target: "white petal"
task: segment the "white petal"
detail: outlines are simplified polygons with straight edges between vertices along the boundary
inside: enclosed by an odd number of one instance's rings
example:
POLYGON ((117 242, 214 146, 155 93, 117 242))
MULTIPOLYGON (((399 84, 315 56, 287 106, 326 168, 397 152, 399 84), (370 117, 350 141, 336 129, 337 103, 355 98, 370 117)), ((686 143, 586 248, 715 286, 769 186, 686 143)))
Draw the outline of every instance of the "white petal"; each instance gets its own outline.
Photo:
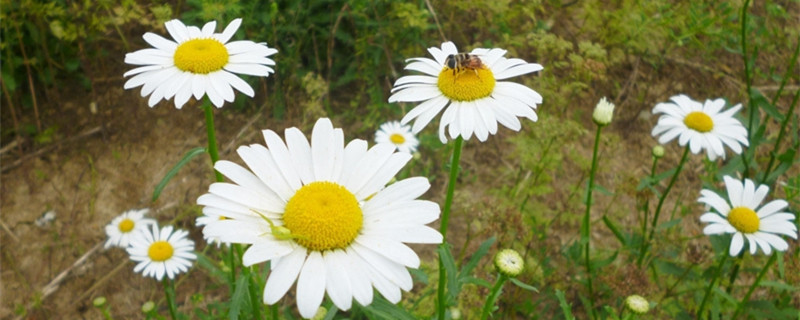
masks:
POLYGON ((312 251, 307 258, 299 276, 297 284, 297 304, 300 314, 305 318, 310 318, 314 316, 319 308, 324 297, 325 292, 326 274, 325 264, 321 255, 318 251, 312 251))
POLYGON ((389 239, 384 237, 367 235, 360 235, 355 240, 355 242, 378 253, 395 262, 412 268, 418 268, 420 263, 419 257, 417 255, 413 250, 400 242, 389 239))
POLYGON ((299 247, 288 255, 281 258, 279 263, 273 263, 273 269, 270 274, 264 289, 263 298, 263 302, 270 305, 274 304, 283 297, 295 281, 306 259, 306 248, 299 247))
POLYGON ((326 251, 323 256, 326 272, 326 282, 325 287, 329 297, 339 309, 346 311, 351 308, 353 297, 353 291, 351 287, 351 281, 348 273, 346 269, 348 256, 341 250, 326 251))
POLYGON ((271 260, 276 257, 281 257, 290 254, 295 248, 290 241, 260 241, 252 243, 254 244, 248 248, 242 257, 242 262, 244 266, 249 266, 266 261, 271 260))

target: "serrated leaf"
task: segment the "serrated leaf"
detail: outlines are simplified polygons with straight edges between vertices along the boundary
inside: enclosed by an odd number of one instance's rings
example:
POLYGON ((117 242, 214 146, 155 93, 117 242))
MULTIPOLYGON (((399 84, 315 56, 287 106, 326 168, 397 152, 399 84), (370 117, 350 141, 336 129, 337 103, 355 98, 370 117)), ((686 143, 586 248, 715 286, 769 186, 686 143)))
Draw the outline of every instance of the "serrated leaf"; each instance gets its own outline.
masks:
POLYGON ((481 258, 485 256, 488 253, 489 249, 496 239, 495 237, 491 237, 482 243, 479 247, 471 257, 469 261, 463 266, 461 272, 459 273, 459 277, 469 276, 474 268, 477 266, 481 258))
POLYGON ((247 284, 248 278, 243 276, 236 279, 236 288, 234 293, 231 299, 230 307, 228 316, 230 320, 238 320, 242 308, 247 302, 248 289, 247 284))
POLYGON ((444 266, 446 272, 447 282, 447 287, 448 293, 451 297, 455 298, 458 294, 460 290, 457 281, 457 277, 458 273, 456 265, 449 248, 449 245, 445 243, 441 245, 436 249, 438 253, 443 266, 444 266))

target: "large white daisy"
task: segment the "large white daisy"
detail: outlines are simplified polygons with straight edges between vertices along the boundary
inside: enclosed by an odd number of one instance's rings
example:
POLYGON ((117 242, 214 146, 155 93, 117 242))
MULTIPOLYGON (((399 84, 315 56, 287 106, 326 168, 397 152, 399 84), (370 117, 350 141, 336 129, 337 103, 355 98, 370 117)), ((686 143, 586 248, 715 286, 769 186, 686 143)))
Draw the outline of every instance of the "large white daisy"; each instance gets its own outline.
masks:
POLYGON ((410 126, 400 124, 398 121, 390 121, 381 125, 375 135, 375 143, 389 143, 395 145, 399 151, 403 152, 412 153, 417 149, 419 142, 412 131, 410 126))
POLYGON ((103 247, 107 249, 113 246, 124 248, 128 247, 132 235, 147 229, 148 226, 156 224, 155 219, 145 218, 146 213, 148 213, 150 209, 143 209, 141 210, 129 210, 114 218, 105 228, 108 238, 103 247))
POLYGON ((701 191, 701 196, 698 201, 712 207, 716 212, 711 211, 707 212, 700 217, 700 221, 711 223, 704 228, 704 233, 708 235, 730 233, 734 234, 731 242, 729 253, 732 256, 738 255, 744 247, 744 238, 748 241, 750 253, 755 254, 759 246, 768 256, 773 248, 778 251, 785 251, 788 247, 788 243, 777 235, 785 235, 797 240, 797 228, 793 222, 795 215, 791 213, 782 211, 789 205, 785 200, 773 200, 761 207, 761 203, 769 192, 769 187, 765 185, 756 186, 752 180, 745 179, 744 183, 726 175, 724 179, 728 196, 728 202, 713 191, 705 189, 701 191))
POLYGON ((154 47, 126 54, 125 63, 142 66, 124 73, 125 77, 134 76, 123 85, 126 89, 142 86, 141 97, 150 96, 148 103, 151 108, 162 99, 168 100, 173 97, 176 108, 180 109, 192 95, 199 100, 206 94, 215 106, 221 107, 225 101, 232 102, 235 96, 233 88, 253 98, 254 92, 250 85, 233 73, 265 77, 275 71, 270 67, 276 63, 267 56, 275 54, 278 50, 267 47, 266 43, 259 43, 245 40, 228 42, 241 24, 242 19, 234 19, 222 33, 215 33, 216 21, 206 23, 202 29, 195 26, 187 26, 178 20, 172 20, 165 23, 166 29, 175 41, 169 40, 153 33, 145 33, 143 37, 145 41, 154 47))
POLYGON ((740 103, 727 110, 721 111, 725 105, 724 99, 708 100, 703 104, 693 100, 684 94, 671 97, 672 102, 658 103, 653 110, 654 114, 663 113, 652 131, 653 136, 661 135, 658 139, 659 143, 664 144, 676 138, 681 146, 685 147, 688 143, 692 153, 696 154, 705 148, 709 160, 714 160, 718 157, 725 158, 726 154, 722 145, 726 145, 738 155, 743 151, 741 145, 748 146, 747 130, 734 116, 742 107, 740 103))
POLYGON ((342 129, 333 127, 329 119, 319 119, 315 125, 309 142, 298 128, 285 129, 285 142, 272 130, 263 130, 266 146, 256 144, 240 147, 237 151, 250 170, 229 161, 218 161, 214 167, 234 183, 212 183, 208 193, 198 198, 198 204, 217 210, 228 219, 211 223, 204 228, 204 234, 226 242, 250 244, 243 257, 245 267, 270 260, 272 269, 264 289, 264 304, 275 304, 297 280, 297 304, 301 315, 309 319, 316 313, 326 293, 339 309, 348 310, 354 299, 362 305, 369 305, 373 298, 373 287, 391 302, 396 303, 401 299, 401 289, 407 291, 412 288, 412 279, 406 267, 417 268, 420 263, 419 256, 404 243, 442 243, 441 233, 425 225, 439 218, 440 208, 435 202, 416 199, 430 188, 427 178, 417 177, 405 179, 386 186, 394 176, 411 158, 411 154, 395 151, 394 145, 378 144, 369 149, 364 140, 353 140, 345 146, 342 129))
POLYGON ((196 259, 196 255, 193 253, 194 247, 194 242, 187 238, 189 232, 182 230, 173 230, 173 226, 167 226, 159 230, 157 225, 152 225, 152 229, 137 233, 131 240, 130 246, 127 249, 131 260, 139 263, 134 267, 134 272, 141 272, 146 277, 152 277, 160 281, 165 275, 172 280, 177 274, 187 271, 192 265, 191 261, 196 259))
POLYGON ((541 65, 514 58, 510 59, 503 57, 507 51, 499 48, 488 49, 478 48, 471 51, 469 59, 457 59, 459 53, 453 42, 444 42, 440 48, 432 47, 428 49, 434 60, 427 58, 410 58, 405 69, 421 72, 425 75, 413 75, 401 77, 395 82, 389 102, 422 102, 404 116, 400 123, 405 124, 416 118, 411 131, 418 133, 438 114, 445 109, 440 120, 439 131, 440 140, 446 144, 445 128, 449 125, 449 136, 454 139, 459 136, 467 140, 474 134, 481 141, 485 141, 489 134, 497 133, 497 123, 516 131, 520 130, 521 125, 517 117, 524 117, 536 122, 538 117, 535 111, 537 104, 542 104, 542 96, 534 90, 518 83, 496 81, 542 70, 541 65), (462 64, 458 61, 470 61, 462 64))

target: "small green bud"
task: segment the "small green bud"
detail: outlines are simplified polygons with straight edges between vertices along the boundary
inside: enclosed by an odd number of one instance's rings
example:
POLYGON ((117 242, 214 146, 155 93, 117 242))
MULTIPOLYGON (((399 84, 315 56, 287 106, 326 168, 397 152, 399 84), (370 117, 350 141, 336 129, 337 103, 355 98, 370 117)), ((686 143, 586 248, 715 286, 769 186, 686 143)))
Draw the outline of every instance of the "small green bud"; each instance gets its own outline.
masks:
POLYGON ((512 249, 504 249, 499 252, 495 255, 494 264, 498 271, 502 274, 512 278, 518 276, 522 271, 524 267, 524 261, 519 253, 512 249))
POLYGON ((105 297, 101 296, 96 298, 93 301, 93 306, 97 308, 100 308, 106 305, 107 301, 107 300, 105 297))
POLYGON ((144 303, 141 308, 142 312, 146 314, 152 312, 155 308, 155 303, 152 301, 148 301, 144 303))
POLYGON ((460 309, 459 309, 455 307, 451 307, 450 310, 451 319, 456 320, 462 319, 461 318, 461 314, 462 316, 460 309))
POLYGON ((648 312, 650 307, 649 302, 643 297, 639 295, 631 295, 626 298, 625 303, 626 308, 632 312, 640 315, 644 314, 648 312))
POLYGON ((325 307, 321 306, 318 309, 318 311, 316 313, 310 320, 322 320, 324 319, 326 315, 328 310, 325 307))
POLYGON ((658 158, 660 158, 664 156, 665 151, 664 147, 660 145, 657 145, 653 147, 652 152, 653 157, 658 158))

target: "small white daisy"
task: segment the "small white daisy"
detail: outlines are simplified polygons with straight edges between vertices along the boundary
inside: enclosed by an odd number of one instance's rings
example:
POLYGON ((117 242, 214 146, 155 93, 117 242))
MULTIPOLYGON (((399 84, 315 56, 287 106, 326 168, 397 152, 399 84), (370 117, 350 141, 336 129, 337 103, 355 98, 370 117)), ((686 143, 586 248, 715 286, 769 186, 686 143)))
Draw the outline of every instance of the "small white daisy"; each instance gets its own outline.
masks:
POLYGON ((413 153, 417 148, 419 142, 411 130, 410 126, 400 124, 398 121, 390 121, 381 125, 375 135, 375 143, 390 143, 396 146, 398 150, 402 152, 413 153))
MULTIPOLYGON (((203 215, 197 218, 196 219, 196 226, 200 227, 209 225, 227 219, 224 215, 219 214, 216 208, 207 207, 203 209, 203 215)), ((219 238, 215 237, 209 237, 204 234, 204 239, 210 244, 216 243, 217 247, 223 243, 219 238)), ((224 243, 225 245, 230 244, 228 243, 224 243)))
POLYGON ((538 117, 534 110, 542 101, 541 94, 519 83, 496 81, 543 70, 541 65, 514 58, 510 59, 503 57, 507 51, 499 48, 488 49, 478 48, 470 52, 468 56, 460 55, 455 45, 451 42, 444 42, 440 48, 432 47, 428 50, 435 60, 427 58, 410 58, 405 69, 422 72, 426 75, 413 75, 401 77, 395 82, 389 102, 422 102, 404 116, 400 123, 405 124, 416 118, 411 131, 418 133, 438 114, 445 109, 440 120, 439 131, 440 140, 446 144, 445 128, 449 125, 449 136, 454 139, 459 136, 467 140, 474 134, 481 141, 485 141, 489 134, 497 134, 497 122, 517 132, 522 127, 517 117, 524 117, 536 122, 538 117))
POLYGON ((442 243, 442 234, 426 225, 439 218, 440 208, 435 202, 416 199, 429 189, 430 185, 425 177, 414 177, 387 184, 411 158, 411 154, 395 151, 395 145, 378 144, 369 149, 365 140, 354 140, 345 145, 343 131, 333 127, 329 119, 320 119, 315 123, 310 142, 297 127, 285 130, 285 142, 272 130, 263 130, 266 146, 256 144, 240 147, 237 151, 250 170, 226 160, 216 162, 215 168, 234 183, 215 183, 210 186, 209 193, 198 198, 198 204, 217 210, 228 219, 207 225, 202 232, 209 237, 218 237, 225 242, 251 244, 242 257, 245 267, 271 260, 271 271, 264 289, 264 303, 273 304, 282 298, 296 281, 296 298, 299 311, 305 319, 315 315, 326 293, 339 309, 348 310, 354 299, 362 305, 371 304, 373 297, 373 288, 393 303, 400 302, 401 290, 408 291, 413 287, 412 279, 406 267, 419 268, 420 258, 406 243, 442 243))
POLYGON ((722 145, 726 145, 738 155, 743 151, 741 145, 748 146, 747 130, 734 116, 742 107, 740 103, 722 113, 725 103, 724 99, 708 100, 703 104, 693 100, 684 94, 671 97, 672 102, 658 103, 653 110, 654 114, 663 113, 652 131, 653 136, 661 135, 658 140, 662 145, 678 137, 680 145, 684 147, 688 144, 692 153, 698 154, 702 149, 706 149, 708 158, 713 161, 718 157, 725 159, 726 154, 722 145))
POLYGON ((234 19, 222 33, 215 33, 216 21, 206 23, 202 29, 192 26, 187 26, 178 20, 172 20, 165 23, 166 29, 175 41, 169 40, 153 33, 145 33, 143 39, 154 47, 126 54, 124 63, 141 66, 125 73, 124 77, 135 75, 124 84, 125 90, 142 86, 141 97, 150 96, 148 103, 151 108, 162 99, 169 100, 174 96, 174 104, 179 110, 193 94, 198 101, 206 94, 215 106, 221 107, 225 101, 232 102, 235 96, 233 88, 253 98, 254 92, 250 85, 233 73, 265 77, 275 71, 268 66, 274 66, 275 62, 267 57, 276 53, 276 49, 267 47, 266 43, 258 43, 246 40, 229 42, 241 24, 242 19, 234 19))
POLYGON ((149 225, 155 225, 156 221, 153 219, 143 217, 149 212, 149 209, 144 209, 140 210, 133 210, 127 211, 116 217, 104 228, 108 237, 108 238, 103 247, 107 249, 113 246, 124 248, 128 247, 131 236, 143 230, 146 230, 149 225))
POLYGON ((758 247, 761 247, 765 254, 770 255, 772 248, 778 251, 785 251, 788 247, 788 243, 777 235, 785 235, 797 240, 797 228, 793 222, 795 215, 791 213, 782 211, 789 205, 785 200, 773 200, 761 207, 761 203, 769 192, 769 187, 765 185, 756 186, 753 181, 746 179, 744 183, 726 175, 724 179, 728 196, 728 202, 711 190, 703 189, 698 202, 705 203, 717 212, 707 212, 700 217, 700 221, 711 223, 704 228, 704 234, 710 235, 728 233, 734 233, 729 253, 732 257, 738 255, 744 247, 744 239, 747 238, 751 254, 755 254, 758 247))
POLYGON ((134 267, 134 272, 142 272, 143 276, 150 277, 161 280, 165 275, 172 280, 177 274, 187 271, 192 265, 192 260, 196 260, 196 256, 193 252, 194 248, 194 242, 188 238, 188 232, 183 230, 173 230, 173 226, 167 226, 159 230, 157 225, 152 225, 152 229, 144 230, 136 234, 131 240, 130 245, 127 249, 131 260, 139 263, 134 267))

